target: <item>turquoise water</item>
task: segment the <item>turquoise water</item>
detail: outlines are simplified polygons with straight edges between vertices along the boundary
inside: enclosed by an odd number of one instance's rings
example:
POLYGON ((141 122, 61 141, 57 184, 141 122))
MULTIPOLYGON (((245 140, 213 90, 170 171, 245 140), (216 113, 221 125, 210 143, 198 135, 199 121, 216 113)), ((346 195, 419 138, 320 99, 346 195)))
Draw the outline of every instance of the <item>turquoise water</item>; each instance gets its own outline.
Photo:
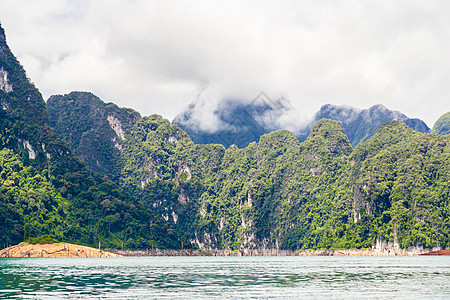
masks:
POLYGON ((135 257, 99 258, 0 258, 0 299, 209 299, 213 298, 226 299, 275 299, 280 298, 347 299, 362 298, 433 299, 450 298, 450 257, 413 257, 135 257))

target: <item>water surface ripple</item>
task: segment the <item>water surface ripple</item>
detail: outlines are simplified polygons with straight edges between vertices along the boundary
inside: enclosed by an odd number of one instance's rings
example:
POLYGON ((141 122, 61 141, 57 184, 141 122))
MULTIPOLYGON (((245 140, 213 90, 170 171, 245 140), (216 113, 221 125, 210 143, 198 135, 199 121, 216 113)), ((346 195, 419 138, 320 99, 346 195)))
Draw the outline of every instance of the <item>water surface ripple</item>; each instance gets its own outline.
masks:
POLYGON ((134 257, 100 258, 0 258, 0 299, 178 299, 235 299, 252 298, 256 299, 299 298, 330 299, 353 298, 384 298, 398 297, 402 299, 438 299, 450 298, 450 257, 432 257, 417 256, 413 257, 134 257))

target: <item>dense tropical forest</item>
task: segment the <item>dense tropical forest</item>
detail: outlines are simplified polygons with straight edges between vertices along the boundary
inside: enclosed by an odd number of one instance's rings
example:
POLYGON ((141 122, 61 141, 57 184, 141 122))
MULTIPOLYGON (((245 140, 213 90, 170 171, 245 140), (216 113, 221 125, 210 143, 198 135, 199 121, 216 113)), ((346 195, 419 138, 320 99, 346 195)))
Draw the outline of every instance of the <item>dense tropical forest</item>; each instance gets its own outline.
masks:
POLYGON ((449 137, 416 132, 401 122, 389 122, 380 127, 371 139, 359 144, 353 149, 340 122, 322 119, 314 125, 307 140, 302 143, 289 131, 276 131, 262 136, 259 143, 253 143, 242 149, 211 144, 203 145, 194 144, 180 128, 159 116, 140 117, 137 112, 104 103, 92 93, 74 92, 67 95, 52 96, 48 102, 51 124, 64 139, 71 141, 72 149, 92 169, 110 178, 130 194, 135 195, 150 206, 154 213, 162 217, 198 247, 231 249, 254 248, 306 249, 313 248, 368 248, 378 240, 391 241, 399 247, 449 245, 448 204, 449 137))
POLYGON ((158 115, 142 117, 137 112, 104 102, 91 93, 79 92, 52 96, 46 104, 6 44, 4 32, 0 29, 0 207, 0 243, 5 246, 50 233, 57 240, 97 246, 128 249, 197 247, 203 249, 260 249, 369 248, 378 240, 389 241, 403 248, 414 245, 426 247, 437 246, 448 247, 450 243, 449 204, 450 136, 416 132, 400 121, 384 123, 371 137, 353 148, 340 122, 327 119, 317 120, 305 141, 301 142, 290 131, 280 130, 263 135, 258 142, 241 149, 216 144, 196 145, 181 128, 158 115))

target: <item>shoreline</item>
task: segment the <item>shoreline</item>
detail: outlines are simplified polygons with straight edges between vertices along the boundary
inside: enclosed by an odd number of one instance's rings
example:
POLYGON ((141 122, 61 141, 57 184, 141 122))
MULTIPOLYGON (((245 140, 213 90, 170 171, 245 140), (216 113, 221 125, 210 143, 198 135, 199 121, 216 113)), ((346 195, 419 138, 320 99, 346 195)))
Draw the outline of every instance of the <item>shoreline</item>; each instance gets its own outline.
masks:
POLYGON ((302 250, 294 251, 288 250, 266 249, 235 251, 218 249, 200 250, 184 249, 186 250, 160 249, 134 250, 106 249, 105 251, 123 256, 138 257, 163 256, 408 256, 431 255, 450 255, 450 250, 442 250, 439 248, 431 249, 423 248, 401 249, 400 248, 394 249, 387 248, 385 249, 335 249, 313 250, 302 250))
POLYGON ((0 250, 0 257, 14 257, 18 258, 29 257, 108 257, 121 256, 108 251, 107 251, 90 247, 67 243, 63 242, 52 244, 29 244, 24 242, 17 245, 11 246, 0 250))
POLYGON ((121 250, 119 249, 98 249, 90 247, 60 242, 56 244, 34 244, 23 243, 0 250, 0 257, 115 257, 119 256, 136 257, 169 256, 269 256, 407 256, 430 255, 450 255, 450 249, 433 248, 433 249, 417 247, 405 249, 401 249, 396 247, 389 247, 366 249, 330 249, 308 250, 297 250, 297 251, 273 249, 246 249, 239 251, 232 251, 228 249, 211 249, 205 250, 183 249, 176 250, 172 249, 121 250))

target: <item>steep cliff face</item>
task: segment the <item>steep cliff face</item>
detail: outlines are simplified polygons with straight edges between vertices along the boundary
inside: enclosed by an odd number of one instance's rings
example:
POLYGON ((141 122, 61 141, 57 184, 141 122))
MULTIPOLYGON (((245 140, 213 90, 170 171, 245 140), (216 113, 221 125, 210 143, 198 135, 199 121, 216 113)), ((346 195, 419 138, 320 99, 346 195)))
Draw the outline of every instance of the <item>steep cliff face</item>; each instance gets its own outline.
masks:
POLYGON ((1 245, 22 242, 24 222, 31 223, 32 233, 37 233, 49 231, 57 231, 61 233, 62 223, 60 213, 67 213, 67 207, 63 203, 58 182, 64 175, 64 170, 75 166, 81 168, 76 157, 72 156, 68 145, 56 136, 48 125, 49 120, 44 101, 40 93, 27 77, 23 68, 16 59, 7 45, 4 30, 0 26, 0 173, 0 229, 1 233, 0 240, 1 245), (47 224, 40 222, 41 218, 53 220, 47 224))
MULTIPOLYGON (((72 152, 68 143, 58 137, 49 126, 49 118, 45 103, 40 93, 27 77, 25 71, 14 56, 6 43, 4 31, 0 26, 0 246, 20 243, 24 237, 24 226, 27 222, 31 237, 51 233, 61 240, 96 245, 100 242, 105 247, 118 247, 127 243, 132 246, 149 247, 153 244, 169 247, 177 247, 181 241, 175 232, 167 227, 145 207, 111 181, 102 179, 97 175, 92 173, 72 152), (149 223, 154 227, 149 230, 149 223)), ((99 143, 98 138, 82 131, 78 140, 83 145, 88 142, 99 143)), ((109 127, 114 134, 120 134, 120 127, 116 118, 110 118, 109 127)), ((77 117, 81 122, 85 121, 81 112, 77 117)), ((71 132, 67 128, 61 132, 71 132)))
POLYGON ((383 125, 369 141, 357 145, 350 158, 352 165, 349 182, 354 183, 354 220, 358 226, 369 226, 373 228, 369 231, 377 234, 378 238, 392 241, 394 246, 404 248, 411 245, 421 245, 434 246, 446 242, 449 233, 446 227, 448 222, 445 211, 440 208, 448 207, 446 176, 449 171, 449 138, 437 138, 430 134, 423 134, 415 132, 399 122, 390 122, 383 125))
POLYGON ((123 150, 123 145, 126 141, 125 132, 140 118, 140 114, 130 109, 122 109, 111 103, 106 104, 93 94, 85 92, 73 92, 66 95, 57 95, 50 97, 47 102, 47 106, 50 117, 50 124, 61 137, 70 143, 71 148, 74 152, 91 170, 107 176, 112 179, 118 180, 117 177, 123 167, 123 161, 119 152, 123 150))
POLYGON ((181 172, 189 173, 188 177, 191 177, 188 165, 178 166, 171 161, 177 154, 178 149, 184 150, 187 144, 192 143, 187 135, 176 125, 171 125, 168 121, 157 115, 142 117, 136 112, 130 109, 118 107, 111 103, 105 103, 93 94, 86 92, 73 92, 66 95, 51 96, 47 104, 51 116, 50 121, 56 132, 69 141, 76 154, 85 162, 90 169, 109 177, 118 183, 124 182, 144 188, 152 179, 172 177, 181 172))
MULTIPOLYGON (((153 212, 170 227, 174 227, 187 232, 186 236, 193 240, 189 233, 197 219, 193 217, 198 213, 197 203, 208 177, 217 170, 224 153, 224 146, 208 145, 194 145, 186 133, 177 126, 157 115, 142 117, 132 110, 105 103, 92 94, 84 92, 78 92, 65 95, 51 97, 47 103, 52 116, 50 121, 56 131, 70 141, 79 157, 86 163, 89 168, 109 177, 153 212)), ((199 239, 207 238, 202 235, 199 239)))
POLYGON ((48 125, 48 115, 45 107, 45 103, 40 93, 27 77, 23 68, 14 56, 7 45, 4 30, 0 26, 0 119, 1 133, 3 137, 2 144, 11 148, 22 148, 27 152, 29 160, 37 160, 39 164, 44 162, 49 151, 55 151, 55 149, 51 149, 49 141, 56 137, 51 134, 48 125))

